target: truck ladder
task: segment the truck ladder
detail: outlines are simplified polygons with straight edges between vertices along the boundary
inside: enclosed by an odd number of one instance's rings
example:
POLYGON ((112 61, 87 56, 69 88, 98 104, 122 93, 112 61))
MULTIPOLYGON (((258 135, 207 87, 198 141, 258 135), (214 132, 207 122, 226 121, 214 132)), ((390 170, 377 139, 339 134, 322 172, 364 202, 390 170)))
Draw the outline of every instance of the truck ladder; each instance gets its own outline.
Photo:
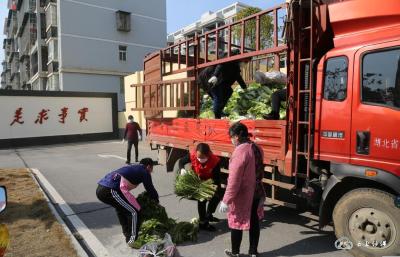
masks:
POLYGON ((295 171, 296 181, 296 185, 299 178, 304 179, 308 181, 310 174, 310 162, 312 151, 311 147, 312 141, 311 132, 312 134, 313 106, 314 89, 313 84, 313 69, 314 49, 315 32, 314 28, 315 24, 314 15, 315 6, 318 6, 318 1, 312 0, 305 0, 300 1, 299 22, 300 26, 298 45, 298 62, 297 99, 297 115, 296 132, 297 136, 296 145, 295 171))

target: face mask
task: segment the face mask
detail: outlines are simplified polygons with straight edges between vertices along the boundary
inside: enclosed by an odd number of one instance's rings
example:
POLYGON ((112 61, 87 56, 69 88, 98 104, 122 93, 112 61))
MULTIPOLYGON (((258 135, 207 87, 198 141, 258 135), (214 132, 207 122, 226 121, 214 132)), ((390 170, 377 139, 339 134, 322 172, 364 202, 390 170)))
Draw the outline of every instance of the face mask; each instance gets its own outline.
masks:
POLYGON ((205 159, 199 158, 197 158, 199 162, 203 164, 207 162, 208 158, 203 158, 205 159))

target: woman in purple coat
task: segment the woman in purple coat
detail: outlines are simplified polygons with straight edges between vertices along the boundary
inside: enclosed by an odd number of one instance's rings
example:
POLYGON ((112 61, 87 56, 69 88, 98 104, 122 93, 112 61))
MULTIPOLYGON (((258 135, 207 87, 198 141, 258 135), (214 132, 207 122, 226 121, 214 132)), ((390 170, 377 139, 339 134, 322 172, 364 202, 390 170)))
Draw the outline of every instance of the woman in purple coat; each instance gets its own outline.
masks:
POLYGON ((220 212, 228 212, 228 224, 231 231, 231 236, 232 250, 225 250, 225 255, 233 257, 238 257, 243 234, 243 230, 249 230, 249 237, 250 241, 249 256, 254 257, 258 255, 257 251, 260 233, 259 219, 263 218, 263 205, 265 198, 265 192, 262 184, 263 172, 263 153, 261 149, 249 139, 249 135, 247 127, 243 124, 239 123, 235 123, 230 127, 229 132, 231 139, 235 149, 230 159, 229 168, 229 173, 228 182, 225 194, 220 206, 220 212))

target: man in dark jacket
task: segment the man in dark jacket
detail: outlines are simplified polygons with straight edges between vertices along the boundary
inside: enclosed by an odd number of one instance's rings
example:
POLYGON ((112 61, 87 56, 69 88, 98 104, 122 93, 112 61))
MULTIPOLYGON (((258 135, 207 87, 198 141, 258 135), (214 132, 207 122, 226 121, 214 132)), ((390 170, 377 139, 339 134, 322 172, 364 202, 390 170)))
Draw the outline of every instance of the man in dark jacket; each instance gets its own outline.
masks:
MULTIPOLYGON (((215 67, 209 67, 203 70, 199 75, 199 82, 204 90, 212 97, 213 101, 213 111, 216 119, 220 119, 222 116, 224 107, 225 107, 233 92, 232 85, 237 81, 241 87, 246 90, 247 86, 243 79, 241 75, 240 65, 239 61, 231 61, 231 62, 220 64, 215 67)), ((240 52, 237 50, 233 50, 231 55, 236 55, 240 52)))
POLYGON ((139 153, 138 148, 138 131, 140 135, 140 139, 142 139, 142 131, 138 123, 134 122, 134 119, 132 115, 128 115, 128 122, 126 125, 123 141, 124 143, 125 138, 126 138, 128 142, 127 149, 127 157, 126 164, 130 164, 131 160, 131 153, 132 145, 134 145, 135 149, 135 162, 138 162, 138 157, 139 153))
POLYGON ((96 191, 97 198, 104 203, 109 205, 115 208, 127 244, 132 248, 137 238, 140 224, 140 213, 141 207, 137 200, 130 192, 140 184, 143 183, 145 189, 153 200, 159 202, 159 196, 152 182, 151 173, 156 162, 149 158, 145 158, 140 161, 140 164, 125 166, 109 173, 100 180, 96 191))

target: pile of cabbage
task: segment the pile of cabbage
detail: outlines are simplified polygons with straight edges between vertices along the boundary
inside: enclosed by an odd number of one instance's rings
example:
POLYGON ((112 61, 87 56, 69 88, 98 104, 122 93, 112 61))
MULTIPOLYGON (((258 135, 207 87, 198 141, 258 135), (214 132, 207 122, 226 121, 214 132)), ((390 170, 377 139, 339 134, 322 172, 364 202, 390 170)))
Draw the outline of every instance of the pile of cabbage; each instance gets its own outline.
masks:
MULTIPOLYGON (((274 84, 262 85, 259 83, 251 83, 245 91, 238 86, 236 86, 233 93, 224 110, 225 116, 229 118, 229 120, 235 121, 243 119, 263 119, 263 116, 271 112, 271 99, 272 93, 286 86, 283 84, 274 84)), ((205 94, 201 103, 200 118, 214 119, 214 114, 212 110, 212 98, 205 94)), ((280 119, 284 119, 286 115, 286 102, 282 102, 280 110, 280 119)))

